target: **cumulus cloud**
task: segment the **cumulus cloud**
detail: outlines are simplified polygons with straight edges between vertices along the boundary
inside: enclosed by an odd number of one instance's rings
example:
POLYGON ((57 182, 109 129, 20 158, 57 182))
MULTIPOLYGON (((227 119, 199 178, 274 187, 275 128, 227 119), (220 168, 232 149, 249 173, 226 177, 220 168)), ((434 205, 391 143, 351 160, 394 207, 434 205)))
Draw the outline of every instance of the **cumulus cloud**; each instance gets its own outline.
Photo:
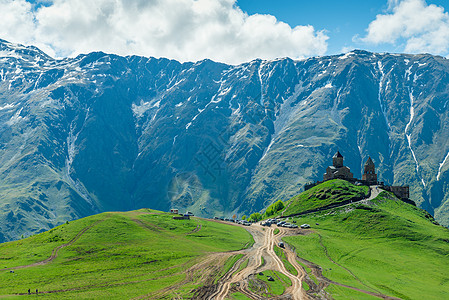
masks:
POLYGON ((24 0, 0 0, 0 37, 14 42, 37 45, 48 51, 50 55, 71 56, 98 50, 123 55, 135 54, 139 55, 171 58, 183 61, 194 61, 206 58, 229 63, 239 63, 256 58, 271 59, 288 56, 294 58, 299 58, 324 54, 327 50, 327 35, 322 31, 317 31, 311 26, 300 26, 292 27, 270 15, 248 15, 236 5, 236 0, 98 0, 94 1, 82 0, 73 1, 67 0, 54 0, 38 6, 34 6, 24 0))
POLYGON ((387 13, 383 14, 377 15, 375 20, 370 23, 367 31, 367 35, 361 40, 365 42, 375 44, 387 43, 395 45, 400 44, 406 52, 418 53, 426 52, 430 53, 447 55, 449 51, 449 15, 443 8, 432 4, 428 5, 425 0, 389 0, 388 5, 389 9, 387 13))

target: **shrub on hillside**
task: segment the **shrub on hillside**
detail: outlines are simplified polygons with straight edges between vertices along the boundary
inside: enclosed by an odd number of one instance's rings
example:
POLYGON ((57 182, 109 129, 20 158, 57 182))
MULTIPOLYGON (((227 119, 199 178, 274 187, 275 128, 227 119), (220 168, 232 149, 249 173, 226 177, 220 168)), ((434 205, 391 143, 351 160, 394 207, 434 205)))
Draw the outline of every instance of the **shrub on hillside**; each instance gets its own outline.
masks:
POLYGON ((261 214, 257 212, 258 213, 255 213, 251 214, 249 218, 248 217, 248 221, 252 222, 256 222, 262 220, 263 217, 262 214, 261 214))
POLYGON ((278 200, 278 201, 270 205, 266 210, 264 214, 265 219, 266 218, 275 215, 275 214, 283 209, 284 209, 285 206, 282 200, 278 200))

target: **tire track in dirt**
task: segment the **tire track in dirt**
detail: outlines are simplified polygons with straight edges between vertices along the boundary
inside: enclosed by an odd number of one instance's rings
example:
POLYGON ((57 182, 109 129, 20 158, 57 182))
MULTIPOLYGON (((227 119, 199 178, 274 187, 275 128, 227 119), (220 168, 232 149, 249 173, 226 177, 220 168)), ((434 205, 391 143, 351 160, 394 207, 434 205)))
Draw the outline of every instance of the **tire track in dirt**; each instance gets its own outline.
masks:
MULTIPOLYGON (((239 284, 233 289, 242 293, 252 299, 261 299, 262 297, 251 291, 248 286, 248 277, 263 270, 275 270, 287 276, 291 281, 293 285, 286 289, 286 293, 288 292, 294 300, 305 299, 306 297, 302 289, 302 278, 306 275, 296 262, 296 265, 292 263, 298 272, 298 277, 287 271, 283 263, 273 250, 279 238, 286 232, 282 230, 278 237, 274 237, 274 231, 271 227, 264 228, 258 224, 253 224, 248 230, 254 237, 255 243, 251 250, 246 253, 234 270, 238 268, 243 261, 249 259, 248 265, 237 273, 232 270, 219 282, 219 286, 216 292, 210 295, 207 299, 223 300, 227 296, 233 284, 239 284), (262 255, 267 263, 261 267, 262 259, 262 255)), ((291 253, 288 258, 291 259, 291 253)))
POLYGON ((129 218, 132 219, 130 220, 136 223, 139 226, 145 229, 147 229, 154 232, 160 232, 164 230, 164 229, 160 227, 153 224, 149 224, 141 220, 133 218, 129 218))
POLYGON ((196 228, 195 228, 190 232, 185 235, 188 235, 198 232, 202 229, 202 225, 198 224, 197 224, 196 228))
POLYGON ((295 265, 295 259, 291 260, 292 254, 288 250, 284 251, 290 254, 286 255, 287 259, 293 266, 297 271, 299 275, 294 275, 289 272, 282 261, 277 255, 274 250, 274 247, 278 244, 280 239, 286 234, 286 230, 283 228, 279 228, 280 231, 276 237, 274 237, 274 230, 270 228, 269 234, 271 235, 272 244, 269 251, 272 256, 277 263, 277 269, 291 280, 292 286, 287 288, 285 292, 289 291, 293 299, 296 300, 304 299, 306 298, 303 291, 302 286, 302 279, 304 278, 305 274, 302 268, 297 267, 298 264, 295 265))
MULTIPOLYGON (((247 278, 250 274, 254 273, 255 270, 260 267, 262 258, 262 252, 266 247, 267 241, 267 237, 259 232, 260 231, 256 229, 252 226, 248 228, 247 227, 243 227, 252 235, 254 240, 254 245, 250 248, 239 252, 244 252, 244 255, 239 261, 238 267, 234 268, 234 267, 224 276, 220 279, 218 283, 218 287, 216 292, 208 296, 207 299, 225 299, 226 295, 228 294, 232 284, 240 282, 247 278), (244 268, 236 273, 242 262, 246 260, 248 258, 248 265, 244 268)), ((247 292, 251 294, 253 292, 249 291, 247 292)))
POLYGON ((231 280, 232 277, 236 278, 241 272, 242 271, 238 272, 236 276, 233 276, 240 266, 244 257, 246 256, 244 256, 235 263, 228 272, 219 280, 225 282, 219 286, 218 290, 207 299, 224 299, 224 298, 228 293, 232 283, 234 283, 234 280, 231 280))
POLYGON ((42 261, 26 265, 18 266, 9 268, 1 269, 4 270, 11 270, 22 269, 32 267, 39 266, 47 264, 55 259, 58 255, 59 250, 60 250, 71 245, 81 237, 85 232, 93 227, 98 224, 106 220, 106 217, 105 219, 99 220, 88 226, 83 229, 79 232, 67 243, 61 245, 53 249, 51 254, 50 257, 42 261))

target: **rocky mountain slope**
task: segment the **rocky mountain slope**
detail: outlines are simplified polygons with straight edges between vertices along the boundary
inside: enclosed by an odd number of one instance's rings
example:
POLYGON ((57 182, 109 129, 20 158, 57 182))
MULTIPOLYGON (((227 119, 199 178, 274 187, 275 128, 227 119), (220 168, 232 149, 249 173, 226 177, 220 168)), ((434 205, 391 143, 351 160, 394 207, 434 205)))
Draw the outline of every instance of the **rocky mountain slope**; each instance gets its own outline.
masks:
POLYGON ((412 199, 435 216, 442 224, 449 225, 449 139, 448 99, 449 63, 445 58, 428 55, 375 54, 363 51, 354 51, 347 54, 296 61, 287 58, 273 61, 256 60, 242 65, 232 66, 206 60, 194 63, 181 63, 171 60, 95 53, 59 60, 52 59, 38 49, 0 41, 0 240, 8 240, 52 227, 67 220, 109 210, 129 210, 145 207, 166 210, 173 206, 203 215, 256 211, 278 199, 288 199, 299 192, 305 183, 319 179, 338 148, 345 157, 345 164, 360 178, 363 164, 369 155, 374 159, 380 179, 390 184, 410 184, 412 199))

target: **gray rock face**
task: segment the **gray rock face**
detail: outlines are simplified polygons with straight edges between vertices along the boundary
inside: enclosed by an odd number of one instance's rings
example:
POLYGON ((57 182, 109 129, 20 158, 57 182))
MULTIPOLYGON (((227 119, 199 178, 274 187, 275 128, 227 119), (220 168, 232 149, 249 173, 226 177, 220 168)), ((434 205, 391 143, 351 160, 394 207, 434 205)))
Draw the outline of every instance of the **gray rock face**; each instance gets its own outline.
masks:
POLYGON ((380 180, 390 184, 410 184, 412 198, 435 216, 442 224, 449 225, 449 108, 449 63, 445 58, 428 55, 392 55, 355 51, 348 54, 295 61, 288 59, 269 61, 256 60, 236 67, 205 60, 195 63, 180 63, 173 60, 91 53, 71 59, 54 60, 34 47, 25 47, 0 40, 0 231, 2 240, 9 240, 50 228, 65 221, 103 211, 126 210, 148 207, 164 210, 174 207, 204 216, 254 212, 279 199, 285 200, 301 191, 304 184, 321 178, 337 148, 344 156, 346 164, 358 178, 368 156, 372 156, 380 180))

